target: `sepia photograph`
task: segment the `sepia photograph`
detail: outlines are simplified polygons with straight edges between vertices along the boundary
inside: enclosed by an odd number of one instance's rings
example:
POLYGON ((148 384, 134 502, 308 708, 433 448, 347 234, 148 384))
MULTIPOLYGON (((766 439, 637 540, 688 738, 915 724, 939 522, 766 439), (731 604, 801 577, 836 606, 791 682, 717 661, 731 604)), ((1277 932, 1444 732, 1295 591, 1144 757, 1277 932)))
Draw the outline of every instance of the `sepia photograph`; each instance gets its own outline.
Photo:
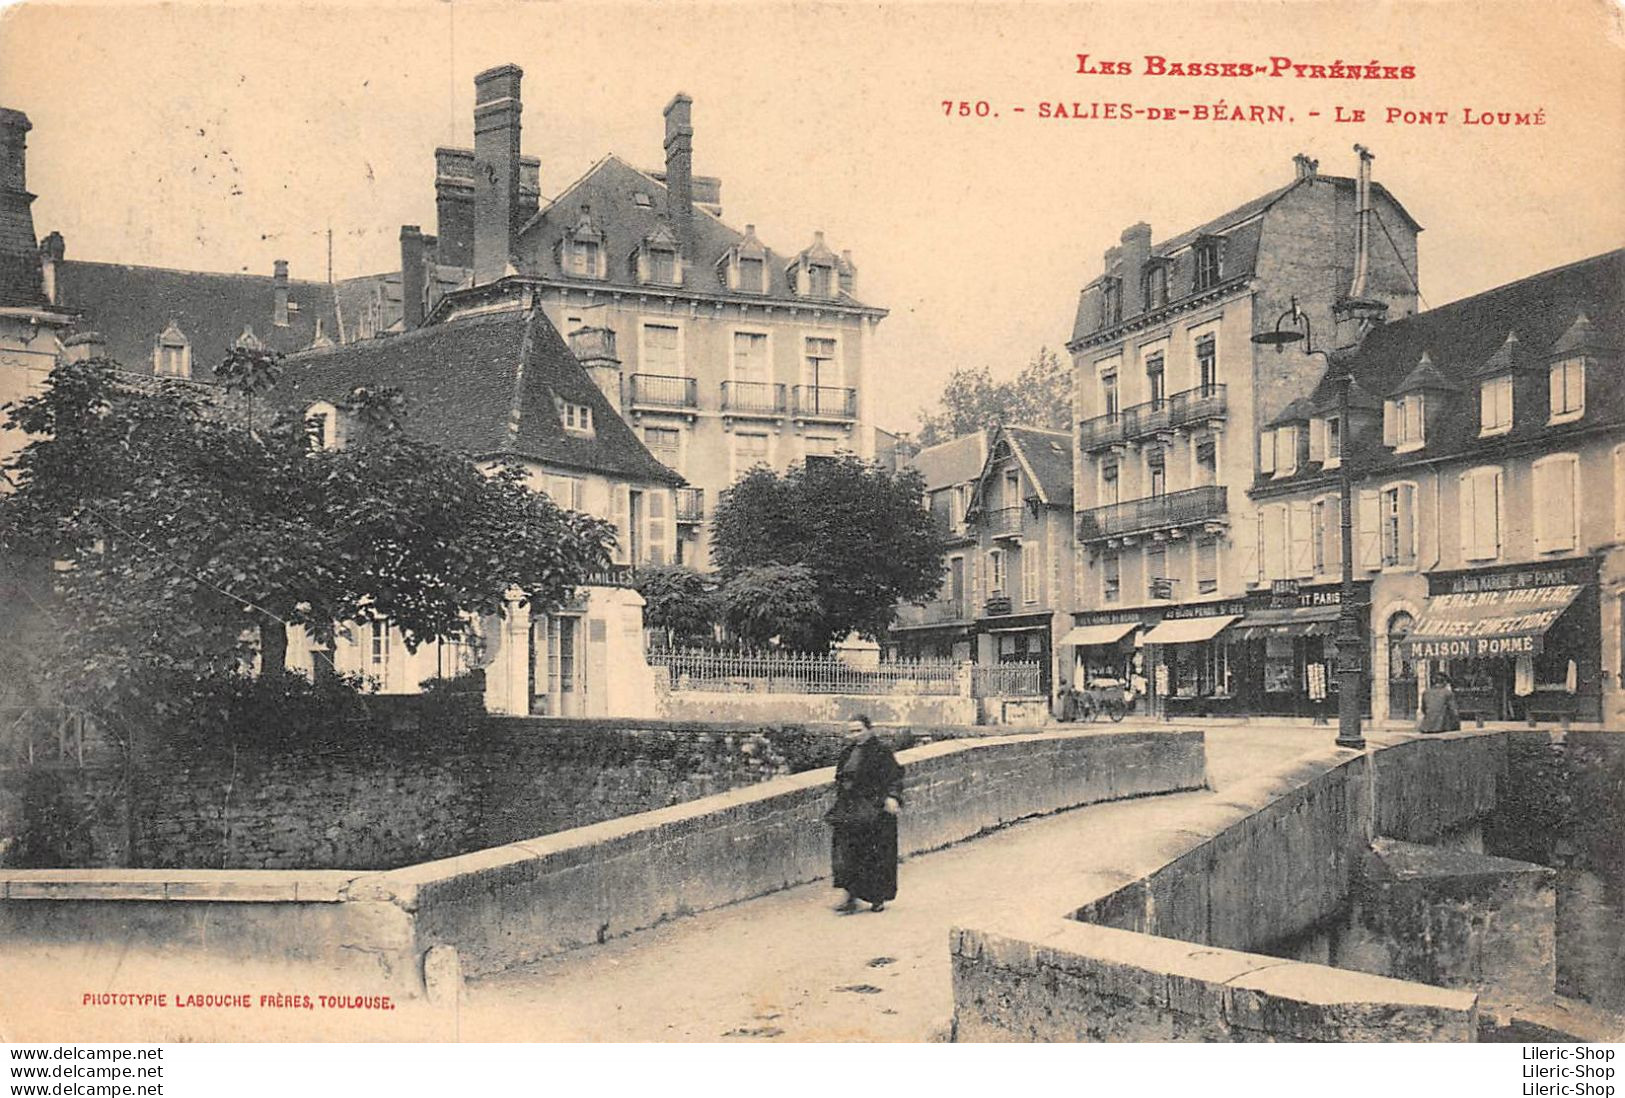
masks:
MULTIPOLYGON (((913 1044, 1494 1044, 1523 1046, 1493 1077, 1527 1094, 1614 1095, 1625 1006, 1625 13, 1614 0, 980 3, 40 0, 0 9, 0 1042, 12 1048, 230 1043, 913 1044)), ((136 1059, 105 1077, 160 1095, 163 1067, 136 1059)), ((65 1078, 9 1054, 10 1083, 65 1078)))

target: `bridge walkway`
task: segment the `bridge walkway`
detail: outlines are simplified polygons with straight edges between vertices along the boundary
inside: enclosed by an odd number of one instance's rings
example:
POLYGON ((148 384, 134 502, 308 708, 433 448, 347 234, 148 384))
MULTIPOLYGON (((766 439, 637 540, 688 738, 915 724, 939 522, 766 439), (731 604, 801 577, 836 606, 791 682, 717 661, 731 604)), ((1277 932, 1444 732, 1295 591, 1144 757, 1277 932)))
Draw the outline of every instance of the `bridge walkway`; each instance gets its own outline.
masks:
POLYGON ((457 1022, 460 1040, 587 1041, 867 1040, 919 1041, 945 1038, 952 1010, 947 932, 956 923, 1031 912, 1060 914, 1124 881, 1126 867, 1143 865, 1187 822, 1240 782, 1291 769, 1293 761, 1329 745, 1332 729, 1306 724, 1294 727, 1227 727, 1207 731, 1210 791, 1106 803, 1022 823, 979 839, 906 861, 900 870, 900 896, 883 912, 839 916, 830 909, 839 896, 822 881, 683 919, 472 983, 457 1022))

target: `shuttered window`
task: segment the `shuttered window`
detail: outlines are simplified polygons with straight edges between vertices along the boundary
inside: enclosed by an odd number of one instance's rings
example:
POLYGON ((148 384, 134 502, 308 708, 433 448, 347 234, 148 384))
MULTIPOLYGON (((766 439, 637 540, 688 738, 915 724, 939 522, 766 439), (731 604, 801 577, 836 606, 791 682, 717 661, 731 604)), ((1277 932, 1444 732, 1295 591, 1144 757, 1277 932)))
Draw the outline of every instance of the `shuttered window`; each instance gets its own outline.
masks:
POLYGON ((1460 535, 1463 559, 1468 561, 1489 560, 1499 556, 1501 549, 1501 491, 1502 473, 1499 468, 1483 468, 1467 471, 1459 478, 1460 514, 1460 535))
POLYGON ((1576 455, 1569 453, 1550 455, 1535 462, 1533 468, 1533 495, 1536 551, 1542 553, 1572 550, 1576 543, 1576 477, 1578 464, 1576 455))

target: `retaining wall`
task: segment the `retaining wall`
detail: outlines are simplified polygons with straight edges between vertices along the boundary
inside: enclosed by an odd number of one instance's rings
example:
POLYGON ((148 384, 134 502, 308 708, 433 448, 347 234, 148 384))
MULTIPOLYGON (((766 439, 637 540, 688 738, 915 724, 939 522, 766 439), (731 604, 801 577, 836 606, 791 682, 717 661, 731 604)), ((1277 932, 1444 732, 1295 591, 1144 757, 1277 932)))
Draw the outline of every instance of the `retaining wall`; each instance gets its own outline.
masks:
POLYGON ((666 693, 661 702, 663 715, 673 720, 716 722, 846 722, 863 713, 877 724, 972 726, 978 724, 978 699, 970 696, 893 694, 875 695, 764 693, 683 690, 666 693))
MULTIPOLYGON (((215 960, 323 981, 346 980, 351 990, 411 997, 423 993, 423 959, 433 950, 473 974, 487 973, 697 911, 764 894, 828 874, 828 833, 820 818, 832 799, 833 772, 827 768, 771 780, 676 806, 389 872, 116 870, 0 871, 0 937, 13 957, 103 950, 108 971, 73 962, 90 989, 105 989, 115 974, 215 960)), ((1203 740, 1198 732, 1115 732, 1090 730, 935 743, 902 752, 906 803, 899 834, 904 853, 927 851, 1024 817, 1119 798, 1199 788, 1205 779, 1203 740)))

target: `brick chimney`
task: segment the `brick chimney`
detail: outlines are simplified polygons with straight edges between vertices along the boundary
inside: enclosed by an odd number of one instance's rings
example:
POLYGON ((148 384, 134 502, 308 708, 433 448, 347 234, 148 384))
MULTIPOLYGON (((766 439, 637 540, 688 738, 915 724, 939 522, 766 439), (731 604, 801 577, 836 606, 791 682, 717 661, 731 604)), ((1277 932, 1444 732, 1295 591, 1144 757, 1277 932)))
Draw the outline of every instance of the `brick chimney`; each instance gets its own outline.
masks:
POLYGON ((1299 153, 1294 156, 1293 160, 1295 168, 1295 179, 1300 180, 1316 177, 1318 169, 1318 161, 1310 158, 1305 153, 1299 153))
POLYGON ((31 206, 34 196, 26 189, 26 136, 32 125, 24 112, 0 107, 0 296, 0 306, 41 304, 38 255, 31 206))
POLYGON ((289 294, 288 261, 284 259, 276 259, 273 265, 273 283, 274 295, 273 322, 275 326, 284 327, 289 326, 289 294))
POLYGON ((401 284, 404 329, 411 330, 421 326, 424 319, 425 257, 425 242, 419 225, 402 225, 400 232, 401 284))
POLYGON ((467 268, 473 266, 474 212, 474 157, 470 150, 441 147, 435 150, 438 260, 446 265, 467 268))
POLYGON ((41 242, 40 248, 43 288, 47 301, 51 304, 56 305, 61 303, 61 294, 59 280, 61 266, 65 259, 65 240, 60 232, 52 231, 41 242))
POLYGON ((619 415, 624 407, 622 365, 617 353, 615 331, 599 324, 596 318, 584 326, 566 334, 570 349, 619 415))
POLYGON ((475 77, 475 109, 473 285, 485 284, 502 278, 510 264, 520 185, 521 68, 510 64, 487 70, 475 77))
POLYGON ((665 180, 668 192, 668 209, 673 228, 679 240, 681 253, 687 259, 692 259, 693 182, 692 177, 693 154, 692 101, 687 94, 679 92, 664 109, 665 133, 664 145, 666 160, 665 180))
POLYGON ((1152 231, 1149 224, 1143 221, 1126 228, 1121 235, 1122 292, 1123 312, 1125 317, 1135 312, 1143 311, 1145 305, 1141 280, 1141 276, 1150 257, 1152 231))

